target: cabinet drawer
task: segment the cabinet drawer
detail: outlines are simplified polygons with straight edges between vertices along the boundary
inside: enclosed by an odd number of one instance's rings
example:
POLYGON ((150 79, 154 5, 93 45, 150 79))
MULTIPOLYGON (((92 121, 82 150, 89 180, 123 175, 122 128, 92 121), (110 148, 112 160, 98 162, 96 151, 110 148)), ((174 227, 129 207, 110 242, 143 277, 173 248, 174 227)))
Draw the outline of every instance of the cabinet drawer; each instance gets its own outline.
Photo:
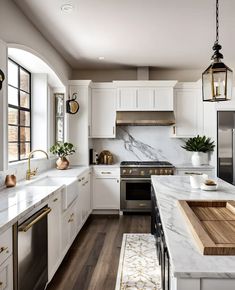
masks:
POLYGON ((0 289, 7 290, 12 290, 13 288, 13 279, 12 260, 12 256, 10 256, 0 267, 0 289))
POLYGON ((4 232, 0 235, 0 266, 12 253, 12 228, 10 228, 4 232))
POLYGON ((118 167, 114 167, 110 168, 107 166, 105 167, 100 167, 96 168, 98 167, 93 168, 94 176, 95 174, 96 178, 107 178, 120 177, 120 168, 118 167))

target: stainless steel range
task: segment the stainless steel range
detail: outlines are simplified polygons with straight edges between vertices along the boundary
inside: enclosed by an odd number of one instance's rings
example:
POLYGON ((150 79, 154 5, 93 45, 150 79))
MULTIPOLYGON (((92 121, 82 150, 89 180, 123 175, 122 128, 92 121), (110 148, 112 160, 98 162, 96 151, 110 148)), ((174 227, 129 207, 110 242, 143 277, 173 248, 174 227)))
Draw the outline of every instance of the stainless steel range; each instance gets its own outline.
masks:
POLYGON ((151 175, 174 175, 174 166, 170 163, 166 161, 123 161, 120 166, 121 168, 121 210, 124 212, 151 212, 151 175))

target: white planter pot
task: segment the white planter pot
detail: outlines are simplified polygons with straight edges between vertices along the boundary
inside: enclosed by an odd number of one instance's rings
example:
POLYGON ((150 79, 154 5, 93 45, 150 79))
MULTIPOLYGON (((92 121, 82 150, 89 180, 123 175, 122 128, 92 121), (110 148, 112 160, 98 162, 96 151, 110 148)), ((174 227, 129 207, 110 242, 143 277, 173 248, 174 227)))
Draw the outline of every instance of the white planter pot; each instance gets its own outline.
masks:
POLYGON ((200 152, 202 165, 209 165, 209 152, 206 153, 200 152))
POLYGON ((191 159, 193 167, 194 166, 201 166, 202 164, 202 158, 200 152, 193 152, 191 159))

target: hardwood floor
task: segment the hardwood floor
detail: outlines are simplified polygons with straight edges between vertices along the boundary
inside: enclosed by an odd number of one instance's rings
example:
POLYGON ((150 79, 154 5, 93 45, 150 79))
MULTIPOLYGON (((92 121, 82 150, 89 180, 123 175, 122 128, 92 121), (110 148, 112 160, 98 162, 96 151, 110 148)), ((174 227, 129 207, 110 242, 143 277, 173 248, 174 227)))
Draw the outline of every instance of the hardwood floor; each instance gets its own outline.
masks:
POLYGON ((88 220, 74 242, 72 246, 50 284, 48 285, 47 290, 114 290, 115 288, 116 278, 123 233, 150 233, 150 216, 146 215, 127 215, 121 216, 105 215, 92 215, 88 220))

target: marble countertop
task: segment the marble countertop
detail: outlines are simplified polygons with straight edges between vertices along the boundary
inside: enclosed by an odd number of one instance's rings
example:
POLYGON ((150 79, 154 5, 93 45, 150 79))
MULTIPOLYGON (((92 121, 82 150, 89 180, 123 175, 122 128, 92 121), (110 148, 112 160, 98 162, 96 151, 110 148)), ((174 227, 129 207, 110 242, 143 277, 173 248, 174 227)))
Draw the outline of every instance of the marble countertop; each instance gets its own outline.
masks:
POLYGON ((187 163, 183 164, 174 164, 175 168, 178 169, 191 169, 189 170, 197 169, 201 170, 206 169, 214 169, 214 166, 210 165, 208 165, 194 166, 190 163, 187 163))
POLYGON ((168 249, 171 260, 172 269, 175 277, 194 278, 235 278, 235 256, 205 256, 201 254, 182 213, 177 205, 177 200, 235 200, 235 187, 219 179, 218 180, 218 191, 203 191, 200 189, 192 189, 189 182, 189 177, 185 176, 152 176, 152 183, 155 191, 168 249))
POLYGON ((20 182, 13 188, 6 188, 0 191, 0 234, 33 209, 42 204, 46 202, 50 196, 54 194, 58 189, 63 187, 65 185, 49 186, 34 186, 33 182, 41 179, 46 176, 59 177, 77 177, 89 170, 89 167, 77 166, 79 167, 72 167, 66 170, 61 170, 53 169, 45 172, 33 178, 29 181, 24 181, 20 182))

